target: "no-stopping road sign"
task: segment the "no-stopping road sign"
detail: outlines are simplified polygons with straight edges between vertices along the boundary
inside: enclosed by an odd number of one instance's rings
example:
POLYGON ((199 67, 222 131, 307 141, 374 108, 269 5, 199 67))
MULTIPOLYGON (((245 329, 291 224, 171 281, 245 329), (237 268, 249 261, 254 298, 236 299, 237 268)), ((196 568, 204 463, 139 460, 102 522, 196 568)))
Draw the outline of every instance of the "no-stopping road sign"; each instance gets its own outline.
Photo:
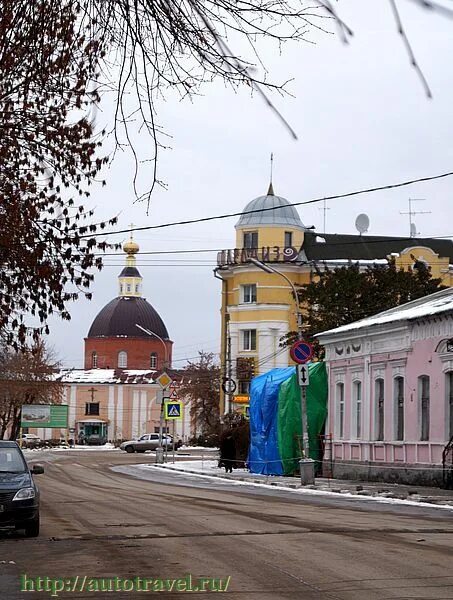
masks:
POLYGON ((291 346, 290 353, 292 360, 298 364, 304 364, 308 362, 312 358, 314 351, 313 346, 309 343, 303 340, 298 340, 291 346))

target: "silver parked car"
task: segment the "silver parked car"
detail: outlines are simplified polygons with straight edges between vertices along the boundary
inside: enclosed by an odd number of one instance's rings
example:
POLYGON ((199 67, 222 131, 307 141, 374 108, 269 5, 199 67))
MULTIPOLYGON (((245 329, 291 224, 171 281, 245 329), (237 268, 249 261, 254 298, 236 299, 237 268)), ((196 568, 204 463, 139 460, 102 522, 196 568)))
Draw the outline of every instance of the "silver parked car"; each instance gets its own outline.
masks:
MULTIPOLYGON (((150 433, 142 435, 138 440, 125 441, 120 445, 120 449, 130 453, 139 452, 144 452, 148 450, 156 450, 159 446, 159 433, 150 433)), ((171 435, 167 434, 163 434, 162 439, 162 446, 165 447, 171 448, 173 443, 173 439, 171 435)), ((177 443, 176 447, 178 447, 177 443)))
POLYGON ((31 434, 27 433, 18 437, 16 441, 24 448, 31 448, 38 447, 41 443, 41 438, 35 434, 31 434))

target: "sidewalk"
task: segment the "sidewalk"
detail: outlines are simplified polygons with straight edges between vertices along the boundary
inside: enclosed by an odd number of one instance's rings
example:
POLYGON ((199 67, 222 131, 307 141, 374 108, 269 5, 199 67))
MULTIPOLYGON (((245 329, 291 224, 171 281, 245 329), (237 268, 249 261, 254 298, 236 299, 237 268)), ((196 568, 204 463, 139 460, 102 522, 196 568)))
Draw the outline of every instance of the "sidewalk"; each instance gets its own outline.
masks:
POLYGON ((227 475, 222 468, 218 468, 218 460, 206 460, 169 462, 161 465, 149 465, 155 468, 159 468, 233 481, 257 485, 272 486, 310 492, 358 496, 385 500, 406 501, 413 503, 427 503, 427 504, 453 508, 453 490, 446 490, 421 486, 410 486, 406 485, 322 478, 316 478, 314 485, 302 486, 298 477, 271 476, 252 474, 245 469, 234 469, 233 473, 227 475))

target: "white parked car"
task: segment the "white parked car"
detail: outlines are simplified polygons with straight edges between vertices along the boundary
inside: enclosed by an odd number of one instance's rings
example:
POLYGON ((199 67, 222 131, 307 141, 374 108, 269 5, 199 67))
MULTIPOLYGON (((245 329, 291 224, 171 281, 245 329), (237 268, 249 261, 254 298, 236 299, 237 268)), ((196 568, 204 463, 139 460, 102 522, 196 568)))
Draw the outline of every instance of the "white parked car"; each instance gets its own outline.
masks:
MULTIPOLYGON (((126 441, 120 445, 120 449, 130 453, 138 452, 136 453, 144 452, 148 450, 156 450, 159 446, 159 433, 149 433, 143 435, 136 440, 126 441)), ((173 439, 171 435, 167 434, 163 434, 162 439, 162 446, 164 447, 171 448, 173 443, 173 439)), ((181 445, 179 441, 175 447, 177 448, 181 445)))
POLYGON ((21 435, 23 436, 19 436, 16 441, 23 447, 28 448, 35 447, 39 446, 41 442, 41 438, 35 434, 26 433, 21 435))

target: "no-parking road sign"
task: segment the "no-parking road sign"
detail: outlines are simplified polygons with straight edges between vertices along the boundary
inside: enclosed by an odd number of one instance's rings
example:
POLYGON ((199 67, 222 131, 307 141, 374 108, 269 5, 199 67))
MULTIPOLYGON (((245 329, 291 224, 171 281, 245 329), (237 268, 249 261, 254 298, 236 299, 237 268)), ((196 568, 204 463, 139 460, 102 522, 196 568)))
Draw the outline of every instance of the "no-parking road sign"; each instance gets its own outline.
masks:
POLYGON ((313 357, 314 350, 313 346, 309 343, 303 340, 298 340, 291 346, 290 353, 292 360, 298 364, 304 364, 308 362, 313 357))

